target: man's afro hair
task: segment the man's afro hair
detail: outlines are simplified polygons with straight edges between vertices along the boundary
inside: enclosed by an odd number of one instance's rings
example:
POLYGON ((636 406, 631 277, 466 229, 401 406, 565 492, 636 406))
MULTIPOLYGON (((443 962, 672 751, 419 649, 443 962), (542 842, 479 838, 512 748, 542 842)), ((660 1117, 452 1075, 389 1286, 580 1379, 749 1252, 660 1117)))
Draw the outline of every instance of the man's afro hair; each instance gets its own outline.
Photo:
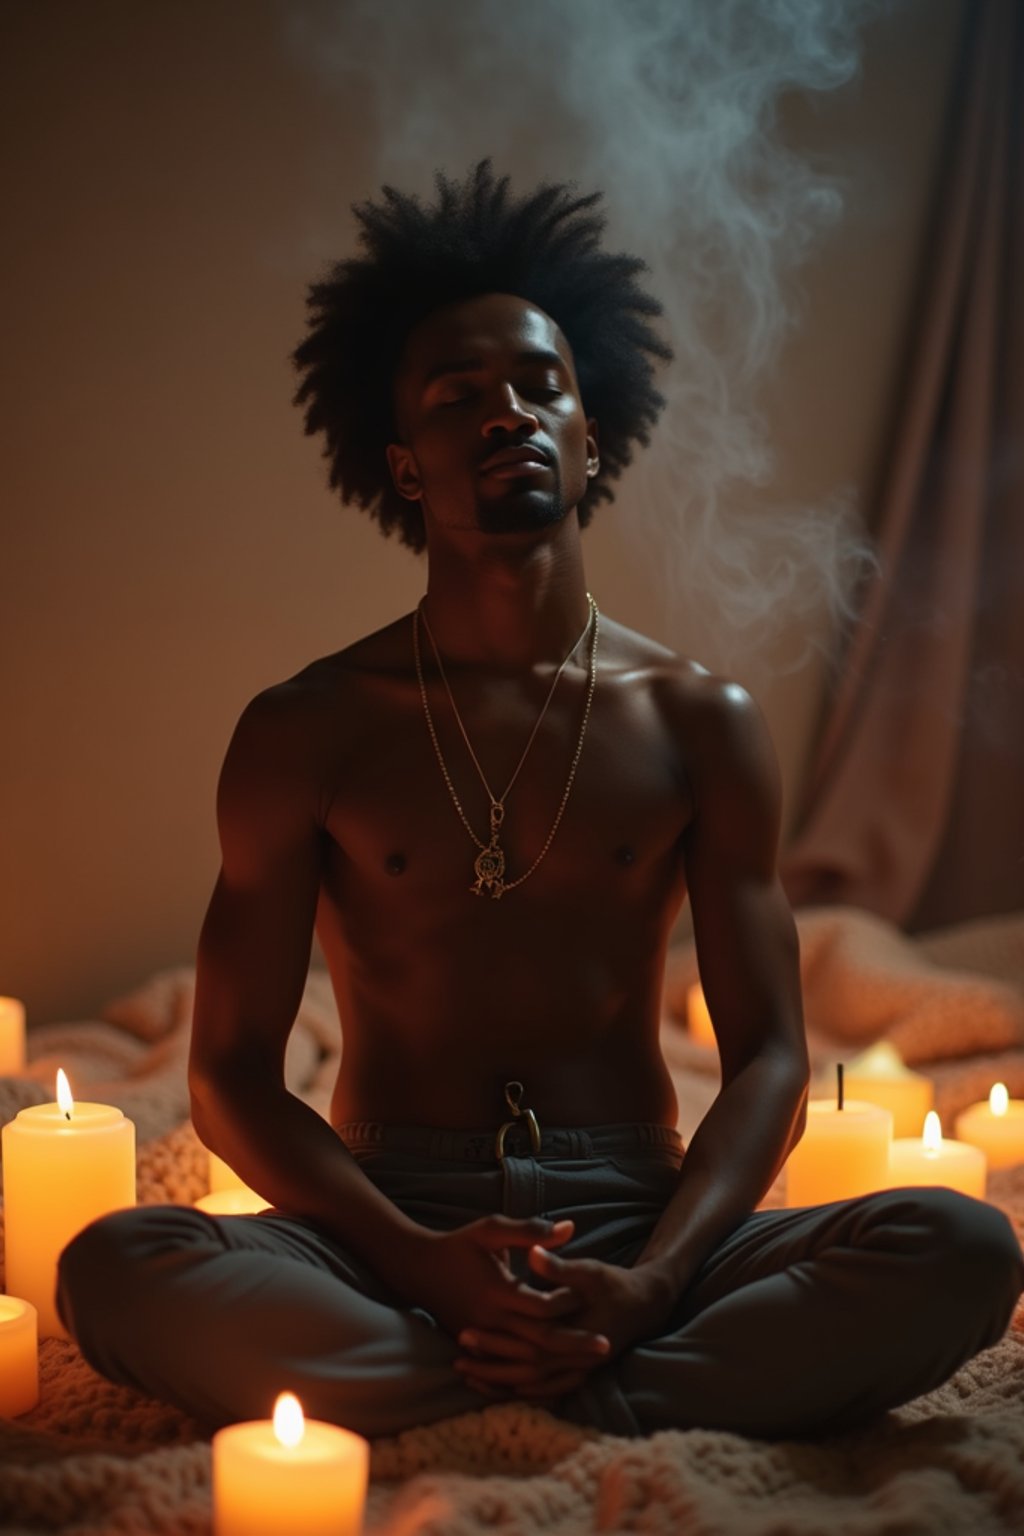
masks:
POLYGON ((601 466, 578 505, 579 524, 586 526, 598 501, 615 499, 610 483, 631 461, 633 439, 646 446, 666 399, 655 389, 649 353, 668 362, 673 355, 642 317, 661 315, 664 307, 634 281, 648 266, 639 258, 601 252, 598 240, 607 220, 589 211, 603 193, 574 198, 575 183, 547 185, 517 200, 508 198, 508 175, 495 182, 488 157, 478 163, 461 186, 436 172, 437 205, 425 209, 417 198, 383 186, 385 203, 353 205, 366 255, 337 262, 308 290, 308 333, 292 356, 301 381, 293 402, 304 407, 306 435, 323 431, 332 487, 375 517, 386 535, 397 529, 401 540, 418 552, 426 545, 422 509, 395 491, 385 453, 386 444, 399 440, 393 406, 392 382, 409 332, 429 313, 450 303, 488 293, 509 293, 539 307, 557 323, 571 347, 585 413, 599 422, 601 466))

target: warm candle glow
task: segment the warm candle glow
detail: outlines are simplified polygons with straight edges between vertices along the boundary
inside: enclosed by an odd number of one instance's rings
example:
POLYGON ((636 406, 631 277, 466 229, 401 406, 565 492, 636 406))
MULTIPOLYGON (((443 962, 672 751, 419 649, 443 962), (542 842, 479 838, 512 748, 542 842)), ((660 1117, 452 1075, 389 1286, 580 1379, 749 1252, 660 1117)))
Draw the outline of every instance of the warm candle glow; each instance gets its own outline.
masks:
POLYGON ((933 1110, 926 1117, 922 1137, 895 1138, 890 1149, 887 1188, 934 1186, 948 1187, 978 1199, 985 1199, 987 1166, 984 1152, 959 1140, 943 1138, 940 1116, 933 1110))
POLYGON ((231 1215, 254 1214, 269 1208, 270 1203, 254 1191, 244 1187, 213 1190, 193 1203, 195 1208, 211 1215, 231 1215))
POLYGON ((273 1422, 274 1434, 282 1446, 294 1447, 302 1441, 305 1430, 304 1417, 300 1402, 294 1394, 286 1392, 279 1394, 276 1400, 273 1413, 273 1422))
POLYGON ((21 1074, 25 1066, 25 1005, 17 998, 0 995, 0 1076, 21 1074))
POLYGON ((304 1416, 299 1400, 288 1392, 278 1395, 271 1420, 232 1423, 213 1434, 212 1445, 213 1536, 339 1536, 360 1536, 364 1529, 364 1513, 369 1461, 369 1442, 345 1428, 304 1416))
POLYGON ((0 1417, 12 1417, 28 1411, 37 1405, 39 1394, 38 1371, 38 1326, 36 1309, 27 1301, 8 1295, 0 1295, 0 1417))
POLYGON ((803 1137, 790 1153, 786 1165, 786 1197, 788 1206, 807 1206, 859 1196, 885 1187, 893 1120, 887 1108, 844 1097, 841 1109, 838 1097, 828 1100, 811 1099, 807 1106, 807 1119, 803 1137))
POLYGON ((698 982, 689 988, 687 996, 687 1022, 689 1035, 695 1043, 717 1050, 717 1041, 711 1016, 701 984, 698 982))
POLYGON ((849 1065, 849 1073, 854 1076, 859 1070, 868 1075, 891 1078, 903 1076, 907 1070, 897 1049, 888 1041, 880 1041, 866 1050, 849 1065))
POLYGON ((850 1097, 878 1104, 890 1110, 893 1116, 895 1137, 920 1137, 925 1117, 934 1105, 934 1086, 929 1078, 906 1067, 899 1053, 889 1041, 879 1041, 846 1065, 845 1078, 846 1090, 850 1097))
POLYGON ((63 1069, 58 1069, 56 1079, 56 1097, 59 1108, 66 1118, 70 1119, 74 1108, 74 1101, 67 1077, 63 1069))
POLYGON ((1000 1170, 1024 1164, 1024 1099, 1010 1097, 1006 1085, 1000 1082, 993 1085, 987 1100, 972 1104, 955 1116, 954 1132, 959 1141, 975 1145, 984 1152, 990 1169, 1000 1170))
POLYGON ((72 1099, 65 1072, 57 1073, 58 1102, 27 1106, 1 1128, 4 1213, 5 1284, 10 1293, 32 1303, 38 1312, 39 1337, 67 1337, 55 1305, 56 1269, 61 1250, 88 1224, 105 1213, 135 1205, 135 1128, 117 1107, 72 1099))

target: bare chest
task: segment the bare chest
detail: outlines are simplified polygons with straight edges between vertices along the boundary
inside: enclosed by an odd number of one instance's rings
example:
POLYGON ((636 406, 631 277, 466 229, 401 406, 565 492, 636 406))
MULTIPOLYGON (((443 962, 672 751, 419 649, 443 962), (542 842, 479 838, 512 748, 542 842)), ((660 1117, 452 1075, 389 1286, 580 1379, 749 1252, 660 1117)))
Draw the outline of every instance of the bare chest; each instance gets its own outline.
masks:
POLYGON ((587 903, 592 896, 608 900, 617 890, 635 899, 652 879, 657 884, 678 846, 691 812, 676 752, 648 700, 619 687, 594 696, 584 728, 585 688, 566 688, 558 708, 549 710, 530 739, 537 718, 528 701, 510 694, 490 698, 461 724, 438 698, 427 719, 418 699, 404 698, 401 707, 372 712, 361 731, 357 750, 346 756, 326 824, 332 851, 329 872, 334 881, 401 906, 408 895, 447 906, 449 893, 471 891, 485 900, 506 900, 533 881, 540 892, 587 903))

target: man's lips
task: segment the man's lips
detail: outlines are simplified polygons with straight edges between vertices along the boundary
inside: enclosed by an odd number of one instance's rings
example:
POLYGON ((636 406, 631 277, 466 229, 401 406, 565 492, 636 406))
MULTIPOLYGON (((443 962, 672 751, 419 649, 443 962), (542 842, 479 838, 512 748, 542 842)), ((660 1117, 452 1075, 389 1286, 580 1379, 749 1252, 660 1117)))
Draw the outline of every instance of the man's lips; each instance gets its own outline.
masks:
POLYGON ((523 446, 502 450, 486 459, 479 469, 481 474, 497 474, 505 478, 518 474, 542 471, 550 467, 545 452, 537 448, 523 446))

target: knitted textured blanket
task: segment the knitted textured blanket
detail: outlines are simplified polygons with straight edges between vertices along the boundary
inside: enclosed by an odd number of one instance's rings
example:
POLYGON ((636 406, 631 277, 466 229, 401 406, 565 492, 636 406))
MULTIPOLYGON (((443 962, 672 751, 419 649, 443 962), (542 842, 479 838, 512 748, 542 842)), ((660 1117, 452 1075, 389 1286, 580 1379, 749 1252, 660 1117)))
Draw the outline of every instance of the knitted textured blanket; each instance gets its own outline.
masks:
MULTIPOLYGON (((663 1432, 644 1440, 626 1440, 569 1425, 539 1409, 503 1403, 373 1444, 367 1536, 571 1536, 592 1531, 670 1536, 918 1536, 1021 1536, 1024 1519, 1024 1306, 1007 1335, 940 1388, 857 1433, 813 1443, 762 1442, 716 1431, 663 1432)), ((862 913, 836 910, 801 915, 804 986, 813 1059, 818 1063, 886 1037, 934 1081, 943 1122, 1000 1077, 1016 1096, 1024 1096, 1024 918, 977 924, 915 942, 862 913)), ((0 1531, 12 1536, 61 1531, 68 1536, 207 1536, 210 1531, 210 1446, 199 1427, 174 1410, 104 1381, 88 1368, 72 1344, 51 1339, 41 1346, 41 1400, 32 1413, 0 1424, 0 1531)), ((184 1071, 194 974, 185 968, 161 974, 90 1021, 39 1027, 30 1034, 30 1068, 22 1077, 0 1079, 0 1123, 26 1104, 50 1100, 56 1065, 64 1065, 81 1095, 117 1104, 137 1123, 139 1201, 192 1201, 207 1188, 206 1156, 190 1125, 184 1071)), ((683 1135, 690 1134, 718 1088, 714 1054, 691 1043, 678 1022, 696 966, 691 950, 679 949, 668 964, 663 1046, 678 1089, 683 1135)), ((340 1028, 327 977, 313 971, 288 1049, 288 1085, 322 1109, 326 1108, 340 1050, 340 1028)), ((1007 1211, 1024 1239, 1024 1165, 990 1176, 989 1199, 1007 1211)))

